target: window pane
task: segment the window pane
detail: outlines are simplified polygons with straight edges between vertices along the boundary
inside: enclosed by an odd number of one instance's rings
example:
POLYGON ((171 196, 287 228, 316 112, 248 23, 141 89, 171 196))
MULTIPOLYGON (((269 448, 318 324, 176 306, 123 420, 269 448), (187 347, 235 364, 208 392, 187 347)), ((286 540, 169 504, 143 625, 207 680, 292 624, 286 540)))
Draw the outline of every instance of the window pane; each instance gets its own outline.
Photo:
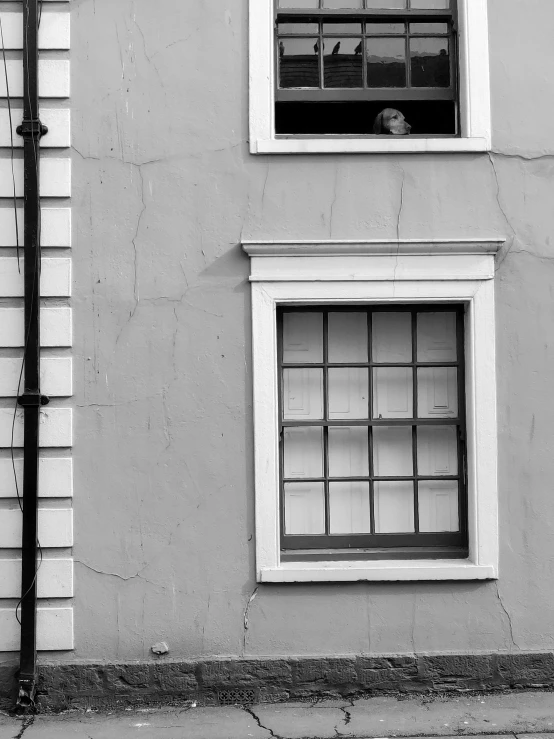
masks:
POLYGON ((287 420, 323 419, 323 371, 319 369, 300 368, 298 369, 283 369, 283 417, 287 420))
POLYGON ((405 23, 366 23, 366 33, 371 35, 376 34, 403 34, 405 31, 405 23))
POLYGON ((371 532, 370 517, 369 482, 356 481, 354 482, 329 482, 329 496, 330 534, 362 534, 371 532))
POLYGON ((411 314, 407 312, 374 312, 372 323, 372 341, 373 361, 377 363, 405 363, 412 362, 411 314))
POLYGON ((373 418, 413 418, 413 385, 411 368, 374 368, 373 373, 373 418))
POLYGON ((374 474, 378 476, 413 476, 412 435, 412 427, 373 427, 373 452, 374 474))
POLYGON ((365 476, 369 474, 368 455, 368 427, 351 427, 344 426, 340 427, 328 427, 329 477, 352 477, 365 476))
POLYGON ((313 9, 319 7, 319 0, 279 0, 279 8, 308 8, 313 9))
POLYGON ((413 483, 408 481, 376 481, 374 485, 374 505, 375 533, 413 533, 415 529, 414 524, 414 498, 413 483))
POLYGON ((303 482, 301 483, 285 483, 284 487, 285 499, 285 533, 298 535, 317 534, 325 534, 325 507, 324 484, 317 482, 303 482))
POLYGON ((336 35, 341 34, 360 34, 362 31, 361 23, 323 23, 323 34, 332 34, 336 35))
POLYGON ((319 427, 309 427, 293 428, 289 427, 284 429, 284 478, 310 478, 323 476, 323 429, 319 427))
POLYGON ((413 9, 450 9, 450 0, 410 0, 410 7, 413 9))
POLYGON ((367 85, 371 88, 406 87, 406 46, 403 38, 384 38, 370 38, 366 40, 367 68, 367 85))
POLYGON ((324 58, 324 83, 326 88, 359 88, 363 87, 362 68, 362 42, 360 38, 326 38, 324 42, 325 53, 324 58))
POLYGON ((411 71, 411 87, 450 87, 450 71, 449 40, 445 38, 411 38, 410 43, 411 71))
POLYGON ((322 7, 325 8, 332 9, 341 8, 360 9, 363 7, 362 0, 323 0, 322 7))
POLYGON ((366 7, 369 9, 403 9, 407 7, 406 0, 366 0, 366 7))
POLYGON ((417 362, 449 362, 457 360, 456 337, 456 314, 452 312, 427 312, 417 314, 417 362))
POLYGON ((453 476, 458 474, 457 451, 457 432, 454 426, 420 426, 417 431, 417 450, 418 470, 419 476, 453 476))
POLYGON ((328 359, 329 363, 368 362, 368 340, 367 313, 356 312, 358 313, 328 313, 328 359))
POLYGON ((457 382, 457 369, 452 367, 447 368, 432 367, 430 368, 418 368, 418 418, 442 418, 457 417, 458 413, 457 382))
POLYGON ((297 313, 283 313, 283 362, 300 363, 321 363, 323 359, 323 313, 299 312, 297 313))
POLYGON ((319 27, 317 23, 287 23, 278 23, 278 34, 291 34, 302 35, 313 34, 317 35, 319 31, 319 27))
POLYGON ((410 34, 421 34, 425 33, 430 34, 447 34, 449 31, 449 27, 447 23, 411 23, 409 27, 410 31, 410 34))
POLYGON ((454 532, 459 530, 458 501, 458 481, 420 481, 418 498, 419 504, 419 531, 424 532, 454 532))
POLYGON ((318 41, 311 38, 306 39, 296 38, 288 38, 279 40, 279 56, 280 60, 279 71, 279 84, 281 88, 320 87, 319 70, 318 41))
POLYGON ((330 368, 328 372, 329 412, 329 419, 361 419, 368 418, 368 368, 330 368))

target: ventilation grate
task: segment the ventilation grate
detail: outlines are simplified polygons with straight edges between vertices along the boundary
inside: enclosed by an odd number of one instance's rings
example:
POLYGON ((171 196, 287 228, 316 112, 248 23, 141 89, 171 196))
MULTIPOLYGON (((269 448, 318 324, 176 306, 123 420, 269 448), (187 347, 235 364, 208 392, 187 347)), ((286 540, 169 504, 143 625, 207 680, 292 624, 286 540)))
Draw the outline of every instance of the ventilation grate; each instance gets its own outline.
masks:
POLYGON ((235 689, 229 689, 218 691, 217 695, 218 701, 220 705, 236 705, 238 704, 243 705, 254 704, 257 699, 257 689, 243 689, 237 688, 235 689))

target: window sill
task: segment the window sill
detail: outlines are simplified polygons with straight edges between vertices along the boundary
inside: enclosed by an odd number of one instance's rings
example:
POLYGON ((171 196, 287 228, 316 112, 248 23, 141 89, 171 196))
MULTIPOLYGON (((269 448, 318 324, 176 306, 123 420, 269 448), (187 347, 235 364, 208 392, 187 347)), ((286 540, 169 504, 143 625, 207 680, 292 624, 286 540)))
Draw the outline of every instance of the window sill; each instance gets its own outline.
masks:
POLYGON ((350 138, 343 137, 335 138, 315 137, 313 138, 284 138, 256 139, 251 141, 250 150, 252 154, 276 154, 345 153, 425 153, 470 152, 487 152, 491 146, 490 142, 487 138, 477 137, 455 138, 350 138))
POLYGON ((293 562, 282 563, 279 567, 261 568, 258 574, 258 582, 344 582, 367 581, 440 581, 467 580, 492 580, 498 577, 495 567, 488 565, 479 565, 466 561, 454 562, 450 560, 419 561, 407 560, 381 560, 372 562, 362 561, 293 562))

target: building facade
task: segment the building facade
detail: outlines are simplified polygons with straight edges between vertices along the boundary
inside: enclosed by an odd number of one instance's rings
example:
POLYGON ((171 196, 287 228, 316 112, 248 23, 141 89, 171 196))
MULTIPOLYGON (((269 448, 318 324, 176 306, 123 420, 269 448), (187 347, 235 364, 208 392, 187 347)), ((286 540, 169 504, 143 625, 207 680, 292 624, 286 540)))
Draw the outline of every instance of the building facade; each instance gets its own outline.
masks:
MULTIPOLYGON (((231 0, 199 3, 95 0, 84 4, 51 0, 43 4, 40 35, 42 119, 50 128, 41 148, 43 390, 52 400, 42 414, 37 637, 44 702, 168 694, 217 700, 228 689, 259 691, 267 699, 336 691, 551 684, 554 672, 554 592, 551 397, 553 311, 551 238, 554 177, 550 120, 553 8, 548 0, 480 0, 391 2, 231 0), (373 128, 381 109, 403 111, 412 132, 393 136, 373 128)), ((12 466, 21 466, 20 420, 12 427, 23 345, 22 283, 17 264, 8 94, 15 128, 21 104, 21 2, 1 2, 0 9, 10 90, 0 88, 0 198, 0 668, 2 695, 9 701, 19 650, 20 515, 12 466)), ((14 152, 16 198, 21 198, 22 162, 14 152)))

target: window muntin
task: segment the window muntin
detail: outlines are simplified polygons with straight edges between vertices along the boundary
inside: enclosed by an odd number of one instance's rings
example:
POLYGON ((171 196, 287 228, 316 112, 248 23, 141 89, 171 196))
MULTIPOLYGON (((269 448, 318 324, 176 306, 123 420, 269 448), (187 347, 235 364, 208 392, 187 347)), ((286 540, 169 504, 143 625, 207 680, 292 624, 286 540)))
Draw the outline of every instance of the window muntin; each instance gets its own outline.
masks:
POLYGON ((281 546, 283 550, 374 548, 411 548, 417 557, 418 548, 467 548, 465 461, 464 359, 463 352, 464 316, 462 305, 401 306, 281 308, 279 314, 281 546))
POLYGON ((317 4, 308 0, 275 0, 278 6, 275 11, 276 55, 275 130, 277 135, 328 134, 353 135, 373 135, 373 122, 380 111, 388 107, 399 109, 412 127, 410 136, 459 136, 458 90, 457 77, 458 60, 456 22, 456 0, 391 2, 366 0, 357 2, 318 0, 317 4))

